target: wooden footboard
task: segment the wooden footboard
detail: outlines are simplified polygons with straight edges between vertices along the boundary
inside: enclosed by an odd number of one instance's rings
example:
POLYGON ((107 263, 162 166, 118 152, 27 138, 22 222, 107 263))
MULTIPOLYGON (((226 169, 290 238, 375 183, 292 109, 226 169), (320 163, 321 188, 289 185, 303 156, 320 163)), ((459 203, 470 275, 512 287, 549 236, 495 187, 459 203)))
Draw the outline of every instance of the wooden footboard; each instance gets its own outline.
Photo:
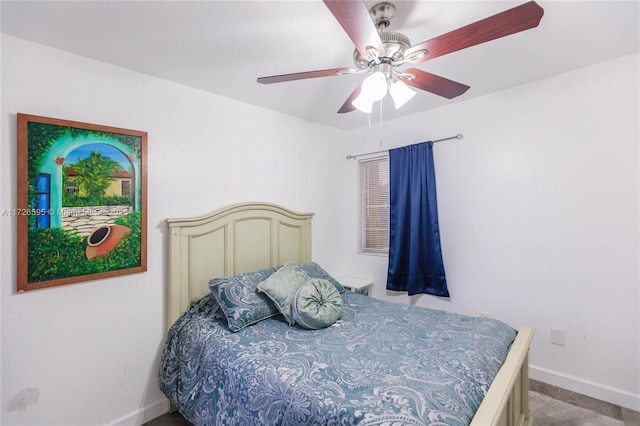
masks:
POLYGON ((534 330, 528 327, 521 327, 503 365, 497 374, 492 384, 471 423, 472 426, 487 426, 491 425, 508 426, 533 426, 533 420, 529 413, 529 386, 528 353, 534 330))

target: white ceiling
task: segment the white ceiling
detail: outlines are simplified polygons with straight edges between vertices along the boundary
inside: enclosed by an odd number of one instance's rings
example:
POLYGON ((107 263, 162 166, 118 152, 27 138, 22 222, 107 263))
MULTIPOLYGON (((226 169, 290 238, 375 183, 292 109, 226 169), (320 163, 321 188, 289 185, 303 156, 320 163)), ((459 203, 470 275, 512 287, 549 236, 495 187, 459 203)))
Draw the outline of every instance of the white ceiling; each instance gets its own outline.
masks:
MULTIPOLYGON (((348 129, 368 125, 368 115, 357 111, 342 115, 335 113, 365 75, 347 75, 265 85, 256 83, 257 77, 305 71, 352 66, 353 44, 322 1, 3 1, 1 5, 1 31, 7 34, 109 63, 337 128, 348 129)), ((388 101, 384 102, 383 117, 387 120, 483 95, 552 75, 639 51, 640 2, 636 1, 539 1, 545 12, 540 25, 536 28, 421 63, 417 68, 472 86, 465 94, 452 101, 422 91, 397 112, 388 101)), ((519 1, 396 1, 397 12, 389 30, 405 33, 416 44, 523 3, 519 1)), ((369 6, 378 2, 366 1, 369 6)))

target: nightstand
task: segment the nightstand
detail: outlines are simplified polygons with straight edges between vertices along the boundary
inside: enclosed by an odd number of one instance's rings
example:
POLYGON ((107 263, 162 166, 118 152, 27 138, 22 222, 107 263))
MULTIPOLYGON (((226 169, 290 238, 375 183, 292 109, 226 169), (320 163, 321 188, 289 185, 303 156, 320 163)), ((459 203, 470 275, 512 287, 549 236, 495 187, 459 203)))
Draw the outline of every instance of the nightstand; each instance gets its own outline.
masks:
POLYGON ((370 295, 373 286, 373 282, 365 279, 346 276, 337 278, 337 281, 341 283, 346 290, 362 294, 368 296, 370 295))

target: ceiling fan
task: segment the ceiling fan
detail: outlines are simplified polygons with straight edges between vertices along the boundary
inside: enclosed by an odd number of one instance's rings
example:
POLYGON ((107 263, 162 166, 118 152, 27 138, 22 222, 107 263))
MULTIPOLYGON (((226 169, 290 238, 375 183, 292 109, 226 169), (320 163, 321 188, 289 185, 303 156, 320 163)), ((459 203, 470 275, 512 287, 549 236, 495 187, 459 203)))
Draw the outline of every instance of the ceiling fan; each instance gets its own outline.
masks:
POLYGON ((374 102, 381 99, 389 92, 397 109, 416 93, 407 86, 419 89, 450 99, 460 96, 468 90, 469 86, 415 68, 401 69, 405 64, 416 64, 466 48, 533 28, 538 26, 544 11, 534 0, 412 46, 408 37, 401 33, 385 31, 395 14, 395 5, 391 2, 381 2, 368 9, 364 1, 344 0, 324 0, 325 4, 335 17, 355 45, 353 57, 355 68, 336 68, 263 77, 256 79, 260 83, 267 84, 313 78, 366 72, 371 74, 358 85, 338 111, 343 114, 357 109, 370 113, 374 102))

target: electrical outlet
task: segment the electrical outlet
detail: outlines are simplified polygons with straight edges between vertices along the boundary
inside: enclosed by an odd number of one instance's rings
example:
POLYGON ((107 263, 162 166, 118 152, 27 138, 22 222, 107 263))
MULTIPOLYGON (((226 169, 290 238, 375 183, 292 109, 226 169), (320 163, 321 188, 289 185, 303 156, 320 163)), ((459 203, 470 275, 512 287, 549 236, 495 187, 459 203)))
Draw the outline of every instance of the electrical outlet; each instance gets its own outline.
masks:
POLYGON ((564 346, 565 346, 565 339, 564 330, 560 329, 552 328, 550 333, 551 343, 555 345, 564 346))

